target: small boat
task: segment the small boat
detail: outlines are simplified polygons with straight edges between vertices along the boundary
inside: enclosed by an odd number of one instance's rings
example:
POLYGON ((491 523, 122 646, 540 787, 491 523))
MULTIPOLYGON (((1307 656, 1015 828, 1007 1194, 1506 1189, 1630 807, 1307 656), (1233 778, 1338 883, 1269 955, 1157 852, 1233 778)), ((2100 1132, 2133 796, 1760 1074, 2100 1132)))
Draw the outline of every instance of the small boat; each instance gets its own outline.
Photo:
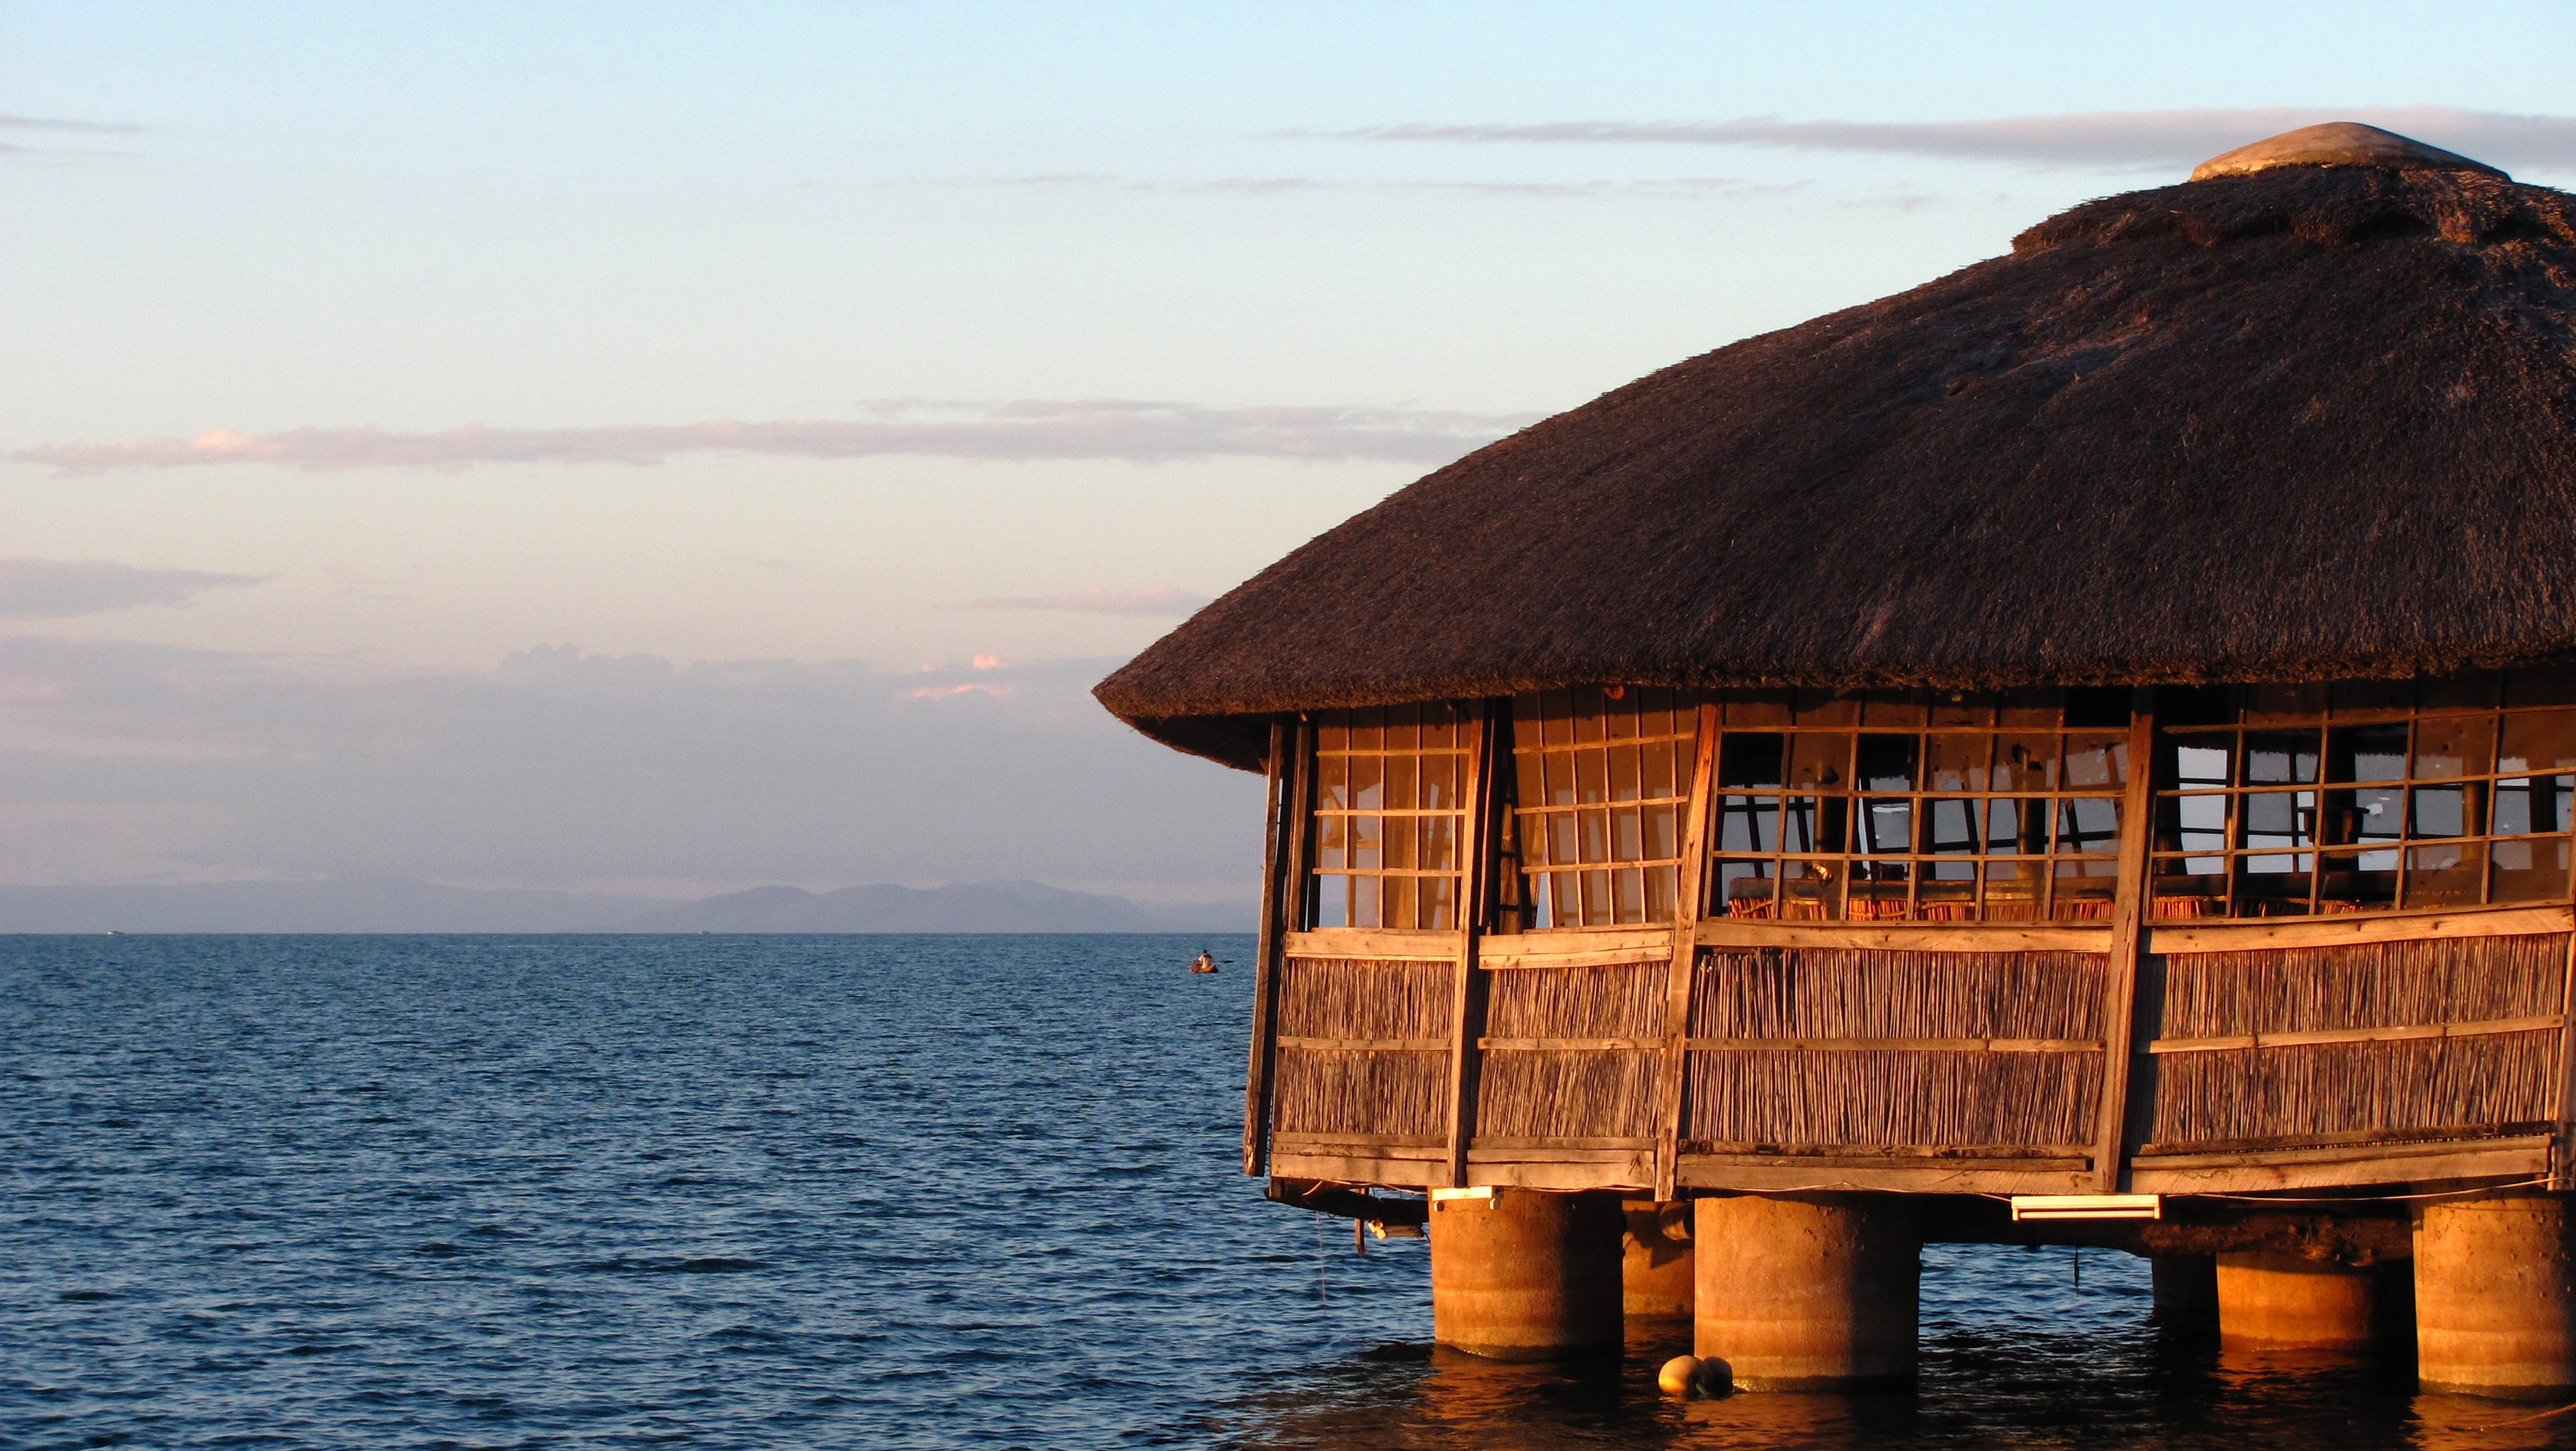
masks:
POLYGON ((1193 974, 1216 974, 1219 969, 1218 961, 1205 949, 1188 964, 1188 971, 1193 974))

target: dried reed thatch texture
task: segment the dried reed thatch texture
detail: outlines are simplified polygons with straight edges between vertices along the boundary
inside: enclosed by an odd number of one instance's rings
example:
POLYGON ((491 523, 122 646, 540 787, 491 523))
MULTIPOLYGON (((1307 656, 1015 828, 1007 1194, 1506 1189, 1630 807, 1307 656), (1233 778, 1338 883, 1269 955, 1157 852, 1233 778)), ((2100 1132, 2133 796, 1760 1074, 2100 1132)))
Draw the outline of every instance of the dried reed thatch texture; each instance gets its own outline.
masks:
POLYGON ((1438 1051, 1361 1051, 1282 1048, 1278 1054, 1274 1128, 1278 1134, 1383 1135, 1410 1137, 1426 1144, 1440 1142, 1445 1131, 1449 1055, 1438 1051))
POLYGON ((1489 1052, 1483 1059, 1477 1105, 1477 1141, 1644 1139, 1655 1133, 1658 1118, 1657 1055, 1651 1052, 1518 1050, 1489 1052))
POLYGON ((2049 1150, 2068 1156, 2087 1154, 2101 1082, 2101 1055, 2094 1053, 2007 1054, 1867 1050, 1689 1054, 1685 1138, 1700 1147, 1738 1152, 1812 1152, 1835 1149, 1975 1148, 2049 1150))
POLYGON ((1691 1034, 1693 1038, 1959 1038, 2098 1039, 2102 1031, 2105 986, 2103 956, 2070 952, 1937 953, 1806 948, 1708 951, 1700 956, 1694 988, 1691 1034))
MULTIPOLYGON (((1445 1049, 1327 1049, 1282 1045, 1277 1056, 1273 1128, 1281 1134, 1390 1135, 1437 1143, 1446 1133, 1449 1055, 1445 1049)), ((1453 964, 1394 960, 1290 958, 1282 966, 1278 1020, 1280 1036, 1348 1040, 1436 1042, 1450 1038, 1453 964)))
MULTIPOLYGON (((1693 1051, 1688 1058, 1685 1138, 1744 1148, 2054 1148, 2073 1155, 2089 1140, 2101 1083, 2101 1053, 1920 1051, 1893 1049, 1693 1051)), ((2104 958, 2085 953, 1935 953, 1834 949, 1761 949, 1704 951, 1698 963, 1692 1007, 1693 1039, 2040 1039, 2098 1041, 2103 1030, 2104 958)))
MULTIPOLYGON (((1477 1103, 1477 1137, 1521 1140, 1641 1138, 1653 1134, 1658 1116, 1657 1055, 1651 1050, 1492 1048, 1483 1056, 1477 1103)), ((1669 965, 1658 962, 1565 968, 1518 968, 1496 972, 1487 977, 1486 1036, 1497 1039, 1662 1039, 1669 965)))
POLYGON ((2481 1037, 2314 1045, 2174 1055, 2158 1060, 2151 1151, 2251 1140, 2283 1145, 2332 1137, 2371 1134, 2441 1136, 2441 1131, 2490 1130, 2522 1125, 2539 1132, 2549 1114, 2557 1039, 2555 1033, 2519 1033, 2481 1037))
POLYGON ((1664 962, 1564 968, 1514 968, 1487 975, 1486 1035, 1499 1038, 1661 1038, 1665 1032, 1664 1016, 1669 967, 1664 962))
POLYGON ((2166 956, 2162 1037, 2191 1038, 2476 1022, 2559 1013, 2569 948, 2566 934, 2534 934, 2166 956))
POLYGON ((1282 1036, 1384 1040, 1447 1038, 1449 1034, 1454 965, 1419 961, 1288 958, 1282 968, 1277 1029, 1282 1036))
POLYGON ((2394 676, 2542 659, 2576 648, 2576 198, 2475 171, 2392 164, 2281 166, 2096 200, 2031 228, 2002 256, 1886 299, 1728 346, 1658 372, 1470 455, 1312 541, 1204 610, 1099 685, 1107 707, 1168 744, 1257 769, 1261 712, 1508 694, 1576 683, 1952 687, 2394 676))

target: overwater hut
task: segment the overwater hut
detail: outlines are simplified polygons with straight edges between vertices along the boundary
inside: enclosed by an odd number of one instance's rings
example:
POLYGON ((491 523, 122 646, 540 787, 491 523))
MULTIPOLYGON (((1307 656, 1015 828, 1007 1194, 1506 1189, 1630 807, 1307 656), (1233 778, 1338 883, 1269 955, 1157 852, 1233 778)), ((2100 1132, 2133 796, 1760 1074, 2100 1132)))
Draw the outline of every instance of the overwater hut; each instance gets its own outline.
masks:
POLYGON ((1917 1248, 1927 1238, 2095 1242, 2155 1255, 2164 1302, 2212 1293, 2231 1341, 2318 1345, 2411 1333, 2426 1383, 2512 1394, 2573 1385, 2570 819, 2576 804, 2576 199, 2380 130, 2342 124, 2290 133, 2208 162, 2188 182, 2082 204, 2021 234, 2008 257, 1672 366, 1449 465, 1302 547, 1185 623, 1098 687, 1099 698, 1146 734, 1273 783, 1244 1161, 1280 1198, 1369 1218, 1428 1218, 1439 1338, 1487 1354, 1549 1356, 1618 1335, 1621 1201, 1689 1222, 1697 1342, 1748 1387, 1852 1384, 1912 1373, 1917 1248))

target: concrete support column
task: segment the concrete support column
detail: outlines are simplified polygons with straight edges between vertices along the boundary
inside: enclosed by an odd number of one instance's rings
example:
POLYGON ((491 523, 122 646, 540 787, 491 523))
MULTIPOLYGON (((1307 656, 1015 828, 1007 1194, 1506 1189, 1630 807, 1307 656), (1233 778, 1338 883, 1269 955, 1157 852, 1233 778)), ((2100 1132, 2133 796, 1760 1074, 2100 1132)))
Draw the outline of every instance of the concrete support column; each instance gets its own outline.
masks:
POLYGON ((1901 1197, 1852 1194, 1711 1197, 1695 1200, 1695 1353, 1725 1363, 1736 1388, 1743 1390, 1863 1390, 1901 1387, 1914 1379, 1921 1240, 1913 1205, 1901 1197))
POLYGON ((2415 1230, 2416 1331, 2420 1382, 2428 1389, 2513 1398, 2560 1398, 2576 1387, 2576 1245, 2572 1245, 2569 1201, 2559 1195, 2435 1202, 2423 1208, 2415 1230))
POLYGON ((2150 1260, 2153 1309, 2160 1318, 2178 1322, 2210 1319, 2217 1314, 2219 1303, 2216 1256, 2205 1254, 2156 1254, 2150 1260))
POLYGON ((2316 1261, 2279 1251, 2217 1254, 2215 1274, 2221 1344, 2244 1349, 2317 1350, 2358 1350, 2403 1330, 2379 1270, 2316 1261))
POLYGON ((1490 1199, 1443 1199, 1432 1203, 1429 1224, 1435 1338, 1442 1344, 1480 1356, 1510 1361, 1539 1361, 1619 1348, 1622 1340, 1622 1211, 1617 1196, 1496 1189, 1490 1199))
POLYGON ((1650 1200, 1627 1200, 1623 1206, 1625 1222, 1623 1265, 1624 1314, 1633 1319, 1684 1320, 1691 1318, 1694 1300, 1694 1267, 1691 1238, 1691 1208, 1688 1202, 1661 1203, 1650 1200))

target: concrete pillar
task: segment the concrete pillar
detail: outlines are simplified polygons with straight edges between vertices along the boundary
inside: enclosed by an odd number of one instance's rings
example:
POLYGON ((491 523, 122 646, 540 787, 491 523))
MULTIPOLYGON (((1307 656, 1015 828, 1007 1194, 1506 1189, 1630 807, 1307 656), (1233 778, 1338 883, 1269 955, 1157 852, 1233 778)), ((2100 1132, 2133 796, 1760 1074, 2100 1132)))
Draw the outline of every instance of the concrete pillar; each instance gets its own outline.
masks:
POLYGON ((2571 1242, 2570 1202, 2559 1195, 2430 1202, 2421 1212, 2415 1231, 2416 1328, 2419 1378, 2426 1389, 2512 1398, 2560 1398, 2576 1387, 2576 1242, 2571 1242))
POLYGON ((1737 1390, 1865 1390, 1903 1387, 1914 1379, 1921 1240, 1913 1205, 1901 1197, 1852 1194, 1708 1197, 1694 1201, 1695 1351, 1701 1358, 1723 1360, 1737 1390))
POLYGON ((1594 1351, 1614 1351, 1622 1344, 1622 1215, 1616 1196, 1496 1189, 1491 1199, 1446 1199, 1433 1202, 1428 1224, 1436 1341, 1485 1358, 1518 1361, 1551 1360, 1594 1351))
POLYGON ((2203 1254, 2159 1254, 2151 1257, 2152 1304, 2158 1318, 2174 1322, 2203 1321, 2217 1316, 2219 1302, 2215 1256, 2203 1254))
POLYGON ((1623 1273, 1624 1313, 1634 1319, 1687 1320, 1692 1316, 1694 1291, 1691 1234, 1691 1209, 1688 1202, 1659 1203, 1651 1200, 1629 1200, 1624 1203, 1623 1273))
POLYGON ((2274 1252, 2237 1252, 2217 1254, 2215 1274, 2221 1344, 2232 1348, 2298 1350, 2359 1350, 2399 1328, 2377 1270, 2310 1260, 2294 1254, 2274 1252))

